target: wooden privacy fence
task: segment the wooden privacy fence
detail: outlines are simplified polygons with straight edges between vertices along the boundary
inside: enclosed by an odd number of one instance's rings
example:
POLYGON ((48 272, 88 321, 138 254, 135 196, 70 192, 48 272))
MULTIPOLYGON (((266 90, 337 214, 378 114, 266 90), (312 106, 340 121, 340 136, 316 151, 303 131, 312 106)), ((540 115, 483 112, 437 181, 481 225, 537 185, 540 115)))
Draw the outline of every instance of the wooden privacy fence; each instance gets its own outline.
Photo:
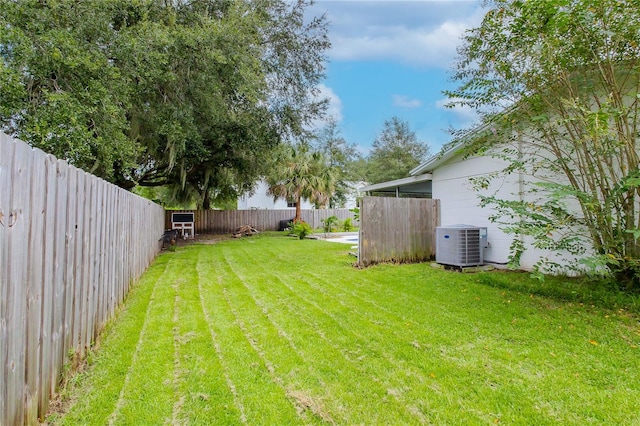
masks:
POLYGON ((82 356, 128 291, 131 283, 141 275, 159 250, 158 238, 163 234, 164 212, 161 207, 71 166, 0 132, 0 425, 36 424, 46 413, 50 396, 54 396, 64 364, 70 362, 70 355, 82 356))
MULTIPOLYGON (((168 230, 171 226, 171 213, 182 212, 193 212, 195 220, 195 234, 222 234, 229 233, 243 225, 251 225, 260 231, 278 231, 280 220, 289 220, 295 217, 295 209, 285 209, 281 210, 195 210, 166 211, 165 226, 168 230)), ((346 218, 353 218, 355 214, 348 209, 315 209, 313 210, 302 210, 301 215, 302 219, 314 228, 319 228, 323 225, 322 220, 334 215, 343 222, 346 218)))
POLYGON ((367 266, 375 263, 392 261, 397 262, 414 262, 432 259, 435 255, 435 229, 440 223, 440 213, 439 200, 427 199, 379 197, 364 197, 361 203, 360 212, 359 247, 358 262, 360 266, 367 266))

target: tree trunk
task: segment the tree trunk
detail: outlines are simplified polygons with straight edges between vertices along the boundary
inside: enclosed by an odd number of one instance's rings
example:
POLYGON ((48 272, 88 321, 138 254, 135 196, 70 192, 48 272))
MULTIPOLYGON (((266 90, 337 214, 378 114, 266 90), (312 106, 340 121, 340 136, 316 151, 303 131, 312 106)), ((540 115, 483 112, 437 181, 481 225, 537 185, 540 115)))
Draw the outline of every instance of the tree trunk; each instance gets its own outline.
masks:
POLYGON ((203 210, 209 210, 211 207, 209 191, 207 189, 204 194, 203 202, 202 206, 203 210))
POLYGON ((301 198, 299 195, 296 200, 296 212, 294 220, 294 223, 298 223, 301 222, 301 198))

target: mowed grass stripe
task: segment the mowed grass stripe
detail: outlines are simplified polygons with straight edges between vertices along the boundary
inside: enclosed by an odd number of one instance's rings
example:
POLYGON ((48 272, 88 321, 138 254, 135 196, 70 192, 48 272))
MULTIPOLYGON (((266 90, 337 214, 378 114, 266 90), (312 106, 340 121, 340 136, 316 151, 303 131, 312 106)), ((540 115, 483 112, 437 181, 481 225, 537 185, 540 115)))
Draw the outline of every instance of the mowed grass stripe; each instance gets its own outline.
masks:
POLYGON ((215 276, 217 281, 209 280, 201 283, 202 302, 208 315, 209 326, 219 341, 220 359, 231 383, 243 408, 246 424, 298 424, 301 420, 294 406, 287 398, 286 391, 269 369, 269 360, 264 358, 252 335, 248 334, 242 317, 237 311, 245 307, 230 297, 229 293, 242 284, 217 261, 227 243, 213 246, 201 247, 212 258, 198 266, 201 276, 215 276))
POLYGON ((246 415, 244 406, 241 401, 236 387, 234 383, 231 379, 229 367, 225 361, 220 343, 220 339, 213 326, 214 323, 211 314, 208 310, 207 305, 210 307, 216 307, 215 303, 205 303, 204 295, 211 296, 211 292, 206 293, 202 290, 206 285, 212 286, 213 282, 203 271, 205 263, 202 260, 203 256, 210 257, 211 252, 202 250, 199 257, 200 260, 197 267, 198 279, 198 288, 200 305, 202 309, 213 348, 214 348, 217 358, 217 363, 220 367, 220 378, 224 377, 225 383, 228 389, 233 405, 229 404, 225 405, 227 412, 231 415, 235 413, 235 417, 238 421, 232 423, 239 423, 246 424, 246 415))
POLYGON ((125 301, 124 307, 105 328, 100 347, 88 358, 89 370, 75 377, 73 383, 81 383, 83 387, 72 389, 66 414, 62 417, 49 419, 53 423, 65 425, 105 425, 117 406, 121 392, 128 375, 145 322, 150 303, 159 281, 169 268, 169 258, 159 257, 152 264, 138 283, 131 290, 125 301))
MULTIPOLYGON (((348 246, 260 234, 257 238, 232 240, 211 245, 193 245, 161 256, 147 274, 159 274, 158 265, 178 270, 177 275, 167 269, 167 280, 157 279, 157 295, 141 285, 137 286, 120 318, 127 316, 140 289, 146 291, 147 306, 136 315, 164 315, 148 305, 165 304, 168 325, 157 329, 167 336, 152 344, 162 346, 166 339, 164 382, 153 379, 154 386, 164 384, 168 402, 163 416, 146 418, 145 405, 153 406, 153 401, 139 402, 138 422, 163 421, 181 424, 544 424, 640 424, 637 406, 640 396, 640 324, 637 317, 622 310, 604 309, 521 292, 523 288, 534 288, 526 274, 491 273, 469 275, 436 270, 426 265, 381 265, 363 270, 353 269, 348 246), (166 296, 167 303, 156 300, 166 296)), ((123 389, 124 375, 132 367, 125 388, 148 385, 134 371, 145 367, 134 359, 135 342, 121 345, 132 353, 120 358, 126 367, 100 363, 101 372, 91 370, 76 381, 81 388, 92 377, 104 377, 105 371, 115 372, 116 389, 86 404, 78 400, 74 409, 92 406, 65 424, 103 424, 115 405, 121 390, 126 407, 129 391, 123 389), (102 414, 96 422, 88 411, 95 407, 102 414)), ((136 341, 144 327, 138 318, 131 336, 122 336, 136 341)), ((145 323, 140 349, 150 345, 146 331, 154 322, 145 323)), ((130 424, 121 411, 116 424, 130 424)), ((90 395, 95 390, 88 388, 77 393, 90 395)), ((120 333, 117 323, 110 333, 120 333)), ((150 398, 161 391, 151 390, 150 398)), ((94 356, 99 359, 105 347, 94 356)))
MULTIPOLYGON (((232 268, 247 288, 246 297, 252 297, 259 308, 264 312, 271 306, 270 312, 289 329, 280 333, 295 336, 296 346, 304 350, 304 356, 310 376, 306 383, 313 383, 319 375, 326 376, 326 371, 334 369, 336 373, 331 381, 326 379, 315 392, 323 392, 321 399, 326 400, 328 394, 339 401, 338 409, 347 413, 355 411, 348 408, 358 407, 363 399, 368 400, 371 413, 375 413, 372 420, 381 422, 396 421, 409 421, 416 413, 404 404, 394 402, 400 395, 397 389, 399 382, 395 380, 396 361, 387 356, 380 347, 372 347, 367 342, 367 338, 356 332, 351 325, 347 325, 350 319, 343 321, 338 319, 322 305, 329 307, 336 302, 330 299, 327 304, 311 302, 306 296, 313 292, 303 286, 304 281, 294 277, 286 281, 269 273, 269 265, 261 261, 261 256, 256 256, 250 260, 246 260, 244 267, 232 268), (244 270, 250 270, 253 278, 249 279, 244 276, 244 270), (388 412, 394 413, 392 418, 385 417, 388 412), (405 418, 401 414, 403 410, 407 411, 405 418), (371 377, 378 379, 372 383, 371 377)), ((242 250, 236 254, 238 259, 248 259, 247 252, 242 250)), ((231 264, 235 264, 235 260, 227 260, 231 264)), ((266 334, 265 340, 271 338, 266 334)))
MULTIPOLYGON (((318 422, 331 421, 331 417, 324 404, 323 399, 327 391, 326 384, 321 381, 318 375, 314 375, 309 353, 303 351, 293 342, 302 336, 302 340, 309 341, 303 337, 314 330, 310 327, 304 327, 301 335, 290 336, 287 330, 274 320, 273 312, 278 309, 279 302, 267 309, 256 297, 256 293, 249 289, 253 286, 243 281, 237 270, 247 267, 253 267, 252 261, 246 261, 241 252, 233 251, 234 259, 229 258, 230 250, 223 252, 218 262, 219 270, 226 270, 225 279, 238 284, 228 288, 227 297, 236 305, 242 307, 241 314, 236 311, 248 337, 259 351, 274 379, 286 392, 287 397, 306 422, 318 422), (235 268, 230 265, 241 261, 235 268)), ((293 321, 299 320, 290 316, 293 321)))
POLYGON ((181 271, 190 266, 194 267, 195 263, 186 261, 179 255, 170 258, 167 270, 158 281, 148 308, 145 321, 127 379, 122 389, 120 402, 111 417, 110 424, 133 424, 142 421, 148 424, 162 424, 171 422, 175 397, 173 383, 175 363, 175 351, 173 339, 173 323, 176 287, 183 279, 181 271))
MULTIPOLYGON (((541 312, 538 299, 516 293, 506 295, 494 288, 474 284, 477 277, 434 270, 423 265, 406 265, 398 267, 384 265, 365 271, 355 271, 380 284, 371 287, 395 288, 398 295, 387 299, 391 306, 403 308, 412 319, 395 330, 414 329, 433 338, 417 342, 429 357, 434 368, 425 385, 446 397, 444 404, 425 393, 423 387, 405 387, 412 399, 424 407, 423 411, 437 421, 439 411, 447 411, 453 402, 459 407, 462 418, 472 418, 485 411, 478 408, 478 402, 488 397, 498 401, 495 411, 479 417, 485 420, 511 409, 516 402, 522 415, 512 417, 521 420, 538 416, 542 419, 559 418, 554 409, 545 410, 544 406, 552 406, 555 399, 561 406, 565 391, 559 389, 550 394, 530 392, 531 380, 550 379, 559 371, 565 378, 569 376, 558 367, 563 364, 543 361, 550 358, 548 344, 564 346, 564 338, 554 339, 554 328, 545 326, 545 311, 541 312), (405 270, 404 280, 384 287, 387 271, 405 270), (531 322, 523 324, 527 332, 538 337, 521 339, 524 330, 510 322, 529 317, 534 318, 531 322), (528 360, 527 355, 532 349, 539 352, 533 362, 528 360), (520 299, 521 307, 510 303, 509 299, 520 299), (439 312, 450 313, 444 322, 439 312), (505 371, 511 371, 513 376, 505 380, 505 371), (406 274, 406 269, 415 270, 413 274, 406 274), (423 300, 415 304, 418 295, 423 300), (451 394, 458 397, 452 401, 451 394), (430 344, 431 339, 439 344, 430 344)), ((323 263, 322 258, 309 259, 315 255, 312 248, 307 256, 307 250, 301 250, 296 260, 296 265, 323 263)), ((567 350, 587 344, 586 335, 574 332, 567 350)), ((349 279, 350 271, 340 269, 340 283, 350 282, 347 287, 363 288, 349 279)), ((288 268, 279 271, 278 277, 282 279, 291 275, 310 275, 292 272, 305 269, 288 268)), ((269 251, 279 251, 282 259, 288 252, 274 241, 269 244, 269 251)), ((411 348, 389 339, 389 345, 413 352, 411 348)), ((262 251, 256 251, 253 257, 260 259, 262 251)), ((326 268, 335 274, 336 266, 326 268)), ((575 420, 575 416, 567 416, 565 420, 575 420)), ((513 274, 518 280, 523 275, 513 274)), ((597 395, 584 389, 591 396, 597 395)), ((301 288, 301 293, 310 294, 301 288)))
POLYGON ((234 404, 233 396, 226 384, 220 363, 201 302, 199 264, 204 261, 202 252, 188 248, 178 252, 190 261, 181 268, 181 280, 176 282, 175 308, 173 321, 174 333, 175 362, 178 369, 174 377, 174 383, 176 395, 174 405, 173 424, 195 425, 200 424, 229 424, 240 423, 240 414, 234 404))

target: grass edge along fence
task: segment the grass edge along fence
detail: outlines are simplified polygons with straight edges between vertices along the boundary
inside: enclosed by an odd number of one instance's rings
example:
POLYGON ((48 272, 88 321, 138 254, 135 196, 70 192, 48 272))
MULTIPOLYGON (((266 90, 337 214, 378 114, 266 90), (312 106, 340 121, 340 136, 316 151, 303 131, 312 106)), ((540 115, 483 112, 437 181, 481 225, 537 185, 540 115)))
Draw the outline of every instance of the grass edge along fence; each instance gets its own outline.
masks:
POLYGON ((159 251, 158 239, 163 235, 164 211, 162 207, 76 168, 21 141, 0 133, 0 369, 0 425, 36 424, 46 413, 50 398, 54 396, 65 364, 71 362, 73 357, 82 357, 126 295, 132 282, 138 279, 159 251))
MULTIPOLYGON (((195 229, 196 234, 223 234, 230 233, 241 226, 251 225, 260 231, 278 231, 280 220, 289 220, 294 218, 296 209, 289 209, 267 210, 255 209, 253 210, 166 210, 165 223, 166 230, 171 228, 171 213, 194 213, 195 229)), ((314 229, 323 227, 322 220, 334 215, 341 222, 348 218, 354 219, 354 213, 348 209, 306 209, 301 211, 301 219, 307 223, 314 229)), ((354 221, 353 225, 358 227, 358 222, 354 221)))
POLYGON ((429 260, 435 258, 435 229, 440 223, 440 201, 432 199, 377 197, 363 197, 360 206, 359 248, 358 259, 359 266, 367 266, 382 262, 417 262, 429 260))

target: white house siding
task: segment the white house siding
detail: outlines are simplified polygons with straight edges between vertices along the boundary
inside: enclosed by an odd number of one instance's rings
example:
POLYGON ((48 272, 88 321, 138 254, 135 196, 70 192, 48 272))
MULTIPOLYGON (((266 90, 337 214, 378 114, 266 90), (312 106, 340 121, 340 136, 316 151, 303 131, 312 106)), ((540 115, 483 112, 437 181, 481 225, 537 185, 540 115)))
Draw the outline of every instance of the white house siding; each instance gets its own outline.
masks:
MULTIPOLYGON (((441 201, 441 226, 463 224, 487 227, 489 247, 485 251, 485 260, 497 263, 507 263, 512 237, 500 230, 497 225, 489 220, 492 210, 480 207, 478 194, 472 187, 470 179, 488 175, 504 168, 505 163, 490 157, 474 157, 464 159, 461 155, 436 168, 432 173, 433 177, 432 197, 441 201)), ((510 198, 517 197, 518 191, 518 182, 503 180, 498 187, 495 183, 501 197, 510 198)), ((493 192, 494 188, 490 188, 486 194, 493 192)))
MULTIPOLYGON (((490 206, 483 208, 479 206, 479 193, 472 188, 471 179, 484 176, 503 170, 507 163, 502 160, 492 157, 488 152, 485 156, 464 158, 461 154, 432 170, 433 182, 433 198, 441 200, 441 222, 442 226, 462 224, 487 227, 489 248, 485 250, 485 260, 501 264, 507 262, 513 237, 500 230, 500 225, 489 220, 494 211, 490 206)), ((536 179, 529 175, 514 173, 506 176, 501 174, 493 179, 490 187, 481 192, 485 195, 491 195, 495 193, 499 198, 516 200, 521 197, 522 189, 526 190, 536 179)), ((541 257, 560 262, 570 258, 568 254, 558 257, 551 252, 533 248, 530 241, 525 241, 526 250, 521 257, 520 268, 527 270, 531 270, 541 257)), ((579 214, 579 209, 576 200, 567 200, 570 206, 579 214)), ((526 194, 523 199, 528 200, 526 194)))
MULTIPOLYGON (((273 210, 288 209, 295 210, 295 207, 287 207, 287 200, 282 199, 278 199, 274 202, 273 196, 268 195, 268 186, 266 182, 261 181, 257 184, 255 192, 252 195, 248 193, 241 196, 238 200, 238 210, 264 209, 273 210)), ((313 209, 315 206, 308 201, 303 199, 301 207, 303 209, 313 209)))
MULTIPOLYGON (((551 182, 568 184, 568 178, 563 174, 555 174, 552 172, 538 169, 535 173, 531 172, 523 175, 523 187, 524 191, 523 200, 529 202, 539 202, 540 195, 535 195, 530 193, 531 189, 535 186, 535 182, 551 182)), ((560 264, 566 264, 577 259, 567 252, 557 253, 553 251, 543 250, 530 248, 523 253, 521 260, 521 265, 528 265, 525 269, 529 269, 539 261, 541 257, 560 264)), ((593 255, 592 245, 588 234, 588 230, 584 228, 575 227, 570 229, 566 228, 560 231, 555 231, 555 236, 558 237, 558 233, 562 231, 565 235, 580 236, 585 240, 582 245, 586 250, 586 256, 593 255)), ((578 200, 573 197, 565 197, 563 201, 568 211, 572 213, 575 217, 582 218, 583 216, 578 200)), ((539 149, 533 149, 533 153, 526 152, 527 146, 525 142, 523 151, 523 155, 534 155, 537 159, 548 158, 554 158, 550 152, 539 149)), ((525 241, 525 247, 532 247, 533 241, 528 237, 525 241)))
POLYGON ((346 199, 344 205, 339 207, 351 209, 358 207, 357 202, 358 197, 362 197, 361 189, 367 185, 367 183, 362 181, 358 182, 348 182, 347 184, 349 187, 349 191, 346 195, 346 199))

